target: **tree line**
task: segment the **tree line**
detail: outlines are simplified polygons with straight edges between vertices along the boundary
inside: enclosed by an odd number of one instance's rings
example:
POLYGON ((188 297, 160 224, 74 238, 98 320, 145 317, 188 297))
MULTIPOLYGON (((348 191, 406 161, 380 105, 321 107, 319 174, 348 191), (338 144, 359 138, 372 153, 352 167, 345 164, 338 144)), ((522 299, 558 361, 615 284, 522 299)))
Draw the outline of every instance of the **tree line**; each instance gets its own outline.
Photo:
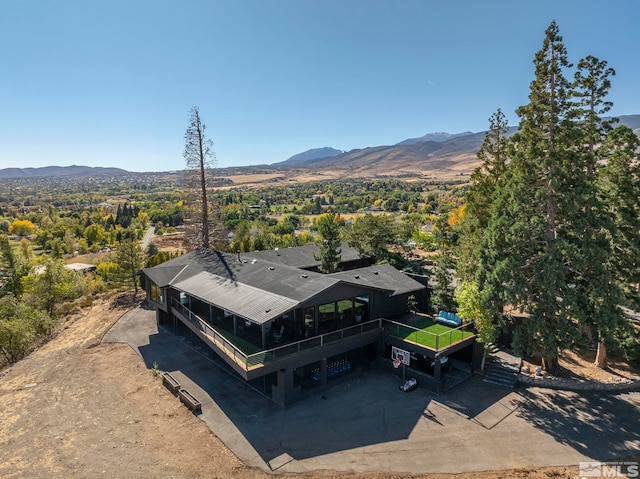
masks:
POLYGON ((575 67, 571 64, 556 22, 552 22, 546 31, 542 47, 533 58, 535 76, 530 85, 529 102, 518 109, 519 125, 516 133, 508 137, 508 124, 500 108, 490 119, 490 128, 477 157, 483 162, 472 174, 462 221, 454 228, 446 227, 452 247, 441 256, 455 260, 457 274, 463 281, 460 296, 460 307, 467 316, 477 319, 485 342, 493 341, 499 330, 513 331, 513 347, 518 354, 540 354, 545 368, 553 370, 562 349, 597 346, 596 364, 602 368, 606 363, 607 348, 623 349, 636 343, 636 335, 621 306, 638 306, 638 285, 640 281, 640 176, 637 137, 630 128, 615 125, 615 120, 605 116, 612 106, 607 97, 615 71, 603 60, 590 56, 581 59, 575 67))

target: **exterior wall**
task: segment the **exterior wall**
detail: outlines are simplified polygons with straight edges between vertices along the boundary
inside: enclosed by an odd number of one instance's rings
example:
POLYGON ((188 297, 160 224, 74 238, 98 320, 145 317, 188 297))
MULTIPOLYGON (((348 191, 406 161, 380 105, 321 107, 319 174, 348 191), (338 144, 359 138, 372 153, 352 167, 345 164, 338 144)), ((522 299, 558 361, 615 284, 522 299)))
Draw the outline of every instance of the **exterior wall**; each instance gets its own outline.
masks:
POLYGON ((367 288, 360 288, 356 286, 346 285, 342 285, 336 286, 318 295, 313 297, 311 301, 304 305, 304 307, 312 307, 331 302, 333 302, 361 295, 371 294, 374 292, 367 288))
POLYGON ((420 283, 426 287, 424 289, 413 293, 417 302, 417 309, 422 312, 430 313, 430 300, 431 290, 428 285, 429 276, 410 273, 403 273, 420 283))
POLYGON ((390 298, 385 294, 381 292, 376 292, 371 295, 371 318, 389 318, 407 312, 407 305, 409 294, 395 296, 390 298))

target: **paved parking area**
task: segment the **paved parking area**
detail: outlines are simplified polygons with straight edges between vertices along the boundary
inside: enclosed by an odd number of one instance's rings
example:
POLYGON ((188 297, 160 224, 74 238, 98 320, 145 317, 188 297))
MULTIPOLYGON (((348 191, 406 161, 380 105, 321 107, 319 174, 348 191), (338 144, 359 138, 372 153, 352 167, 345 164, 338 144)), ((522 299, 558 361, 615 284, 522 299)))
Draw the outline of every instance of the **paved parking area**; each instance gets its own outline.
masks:
POLYGON ((401 378, 388 371, 373 370, 344 377, 336 384, 287 409, 280 408, 193 350, 187 342, 157 330, 154 311, 137 308, 124 316, 103 339, 107 342, 126 342, 141 355, 149 368, 156 362, 161 370, 169 371, 203 403, 200 416, 237 456, 249 465, 281 472, 301 472, 324 469, 358 472, 374 471, 423 473, 430 472, 449 473, 543 466, 573 465, 586 460, 607 460, 628 456, 640 450, 640 393, 612 394, 577 393, 536 388, 514 391, 484 382, 477 376, 439 397, 419 388, 409 394, 398 390, 401 378))

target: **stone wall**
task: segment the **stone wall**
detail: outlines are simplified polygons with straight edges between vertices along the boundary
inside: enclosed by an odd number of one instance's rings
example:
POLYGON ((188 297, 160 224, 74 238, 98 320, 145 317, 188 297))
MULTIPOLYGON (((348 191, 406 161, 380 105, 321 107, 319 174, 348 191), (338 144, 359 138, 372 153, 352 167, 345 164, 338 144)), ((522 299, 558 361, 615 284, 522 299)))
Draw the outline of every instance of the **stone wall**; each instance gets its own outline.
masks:
POLYGON ((606 391, 617 392, 640 391, 640 380, 623 379, 613 382, 604 383, 604 382, 575 379, 560 378, 547 376, 534 376, 523 374, 518 374, 518 384, 525 387, 541 387, 545 388, 578 391, 606 391))

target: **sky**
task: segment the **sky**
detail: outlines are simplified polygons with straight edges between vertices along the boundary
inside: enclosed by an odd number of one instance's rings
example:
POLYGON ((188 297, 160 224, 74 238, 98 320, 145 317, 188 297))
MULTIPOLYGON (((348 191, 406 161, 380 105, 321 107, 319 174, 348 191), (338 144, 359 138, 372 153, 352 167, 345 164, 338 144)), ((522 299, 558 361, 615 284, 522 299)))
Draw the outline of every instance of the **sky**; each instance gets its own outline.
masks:
POLYGON ((198 106, 219 167, 273 164, 309 149, 328 146, 344 150, 392 144, 432 132, 485 131, 490 116, 500 107, 511 125, 517 125, 516 107, 526 103, 534 72, 532 60, 552 19, 557 22, 572 63, 592 54, 616 70, 608 99, 614 103, 612 115, 640 114, 640 4, 635 0, 537 0, 533 1, 463 0, 41 0, 18 1, 0 0, 0 168, 80 165, 114 167, 140 172, 183 170, 184 135, 192 106, 198 106))

